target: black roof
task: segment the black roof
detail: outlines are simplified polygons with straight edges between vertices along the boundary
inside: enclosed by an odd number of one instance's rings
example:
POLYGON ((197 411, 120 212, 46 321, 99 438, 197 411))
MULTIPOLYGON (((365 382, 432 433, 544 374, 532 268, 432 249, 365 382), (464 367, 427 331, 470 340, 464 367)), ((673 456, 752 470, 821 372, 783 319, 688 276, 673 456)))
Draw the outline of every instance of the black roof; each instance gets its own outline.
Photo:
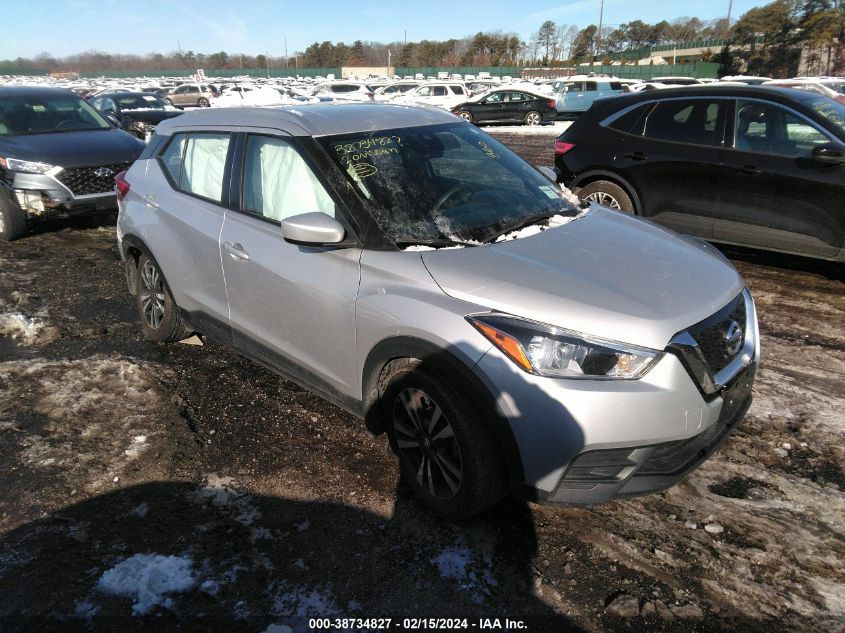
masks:
POLYGON ((54 87, 32 86, 0 86, 0 96, 11 96, 15 97, 22 96, 64 96, 71 95, 78 98, 78 95, 69 89, 54 87))
POLYGON ((821 96, 817 93, 798 89, 772 86, 734 85, 720 85, 714 83, 689 86, 680 86, 671 88, 648 90, 632 93, 624 93, 616 97, 632 103, 642 100, 649 100, 682 96, 712 96, 735 97, 772 97, 777 100, 806 102, 821 96))

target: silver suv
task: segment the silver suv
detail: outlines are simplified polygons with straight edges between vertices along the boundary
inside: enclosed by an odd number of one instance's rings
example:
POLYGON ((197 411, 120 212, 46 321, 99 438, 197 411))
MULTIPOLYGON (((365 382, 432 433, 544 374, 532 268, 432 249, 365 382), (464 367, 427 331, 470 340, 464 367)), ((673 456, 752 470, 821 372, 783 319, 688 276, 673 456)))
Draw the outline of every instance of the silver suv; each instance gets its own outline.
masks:
POLYGON ((156 342, 176 341, 199 331, 362 417, 370 434, 386 432, 405 479, 432 508, 453 518, 470 516, 494 504, 508 488, 542 503, 585 504, 662 489, 684 478, 722 443, 747 411, 759 350, 754 304, 736 270, 711 246, 603 207, 576 208, 553 182, 487 134, 441 110, 362 102, 279 108, 195 111, 160 124, 145 153, 117 181, 119 201, 118 241, 144 332, 156 342))

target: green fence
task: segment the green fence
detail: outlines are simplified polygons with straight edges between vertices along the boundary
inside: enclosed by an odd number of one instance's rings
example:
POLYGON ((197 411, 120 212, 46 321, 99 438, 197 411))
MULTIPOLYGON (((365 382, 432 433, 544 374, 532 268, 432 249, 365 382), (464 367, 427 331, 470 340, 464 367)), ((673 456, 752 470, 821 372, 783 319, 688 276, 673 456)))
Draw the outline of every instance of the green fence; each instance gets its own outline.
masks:
POLYGON ((667 76, 684 76, 698 78, 717 78, 718 74, 719 64, 707 62, 694 62, 686 64, 642 65, 627 64, 623 65, 578 66, 575 72, 579 74, 597 73, 614 75, 621 78, 648 80, 654 77, 667 76))

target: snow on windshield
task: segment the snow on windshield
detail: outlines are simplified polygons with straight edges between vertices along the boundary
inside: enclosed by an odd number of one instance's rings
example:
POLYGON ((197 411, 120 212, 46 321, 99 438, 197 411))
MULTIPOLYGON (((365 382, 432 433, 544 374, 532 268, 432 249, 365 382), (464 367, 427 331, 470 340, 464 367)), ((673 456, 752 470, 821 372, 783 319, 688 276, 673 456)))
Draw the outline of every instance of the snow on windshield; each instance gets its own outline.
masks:
POLYGON ((553 183, 499 142, 476 128, 462 123, 448 123, 441 125, 414 127, 322 139, 325 148, 368 204, 370 212, 388 237, 399 245, 438 247, 469 244, 493 240, 503 231, 532 219, 545 220, 554 215, 573 216, 578 214, 577 200, 567 196, 553 183))

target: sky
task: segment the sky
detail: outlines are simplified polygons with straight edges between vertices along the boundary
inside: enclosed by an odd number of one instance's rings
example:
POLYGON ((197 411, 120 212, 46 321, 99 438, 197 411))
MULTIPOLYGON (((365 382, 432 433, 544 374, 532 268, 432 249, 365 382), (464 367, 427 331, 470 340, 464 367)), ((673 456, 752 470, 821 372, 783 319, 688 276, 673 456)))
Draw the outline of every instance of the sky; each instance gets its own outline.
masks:
MULTIPOLYGON (((512 0, 463 1, 435 0, 430 2, 322 0, 311 1, 267 0, 0 0, 0 59, 31 58, 45 51, 57 57, 91 50, 144 55, 150 52, 166 53, 179 49, 210 54, 221 50, 231 53, 285 55, 285 37, 289 56, 318 40, 351 43, 357 39, 387 43, 408 40, 460 38, 481 31, 513 31, 525 40, 546 20, 583 27, 599 21, 600 0, 580 0, 516 2, 512 0)), ((604 24, 612 26, 638 19, 650 23, 692 15, 707 20, 726 16, 730 0, 701 0, 687 4, 671 0, 604 0, 604 24)), ((750 8, 764 4, 767 0, 733 0, 733 21, 750 8)))

